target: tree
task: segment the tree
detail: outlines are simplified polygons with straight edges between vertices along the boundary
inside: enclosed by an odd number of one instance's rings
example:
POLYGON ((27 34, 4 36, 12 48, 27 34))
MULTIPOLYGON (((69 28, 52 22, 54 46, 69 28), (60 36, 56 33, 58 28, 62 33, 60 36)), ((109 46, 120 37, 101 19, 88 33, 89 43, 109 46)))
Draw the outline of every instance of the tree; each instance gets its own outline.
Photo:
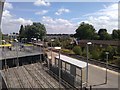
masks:
POLYGON ((27 38, 28 43, 30 41, 31 41, 32 38, 40 39, 43 40, 43 39, 46 34, 46 29, 44 25, 40 23, 33 23, 33 25, 28 25, 24 27, 22 26, 24 25, 21 25, 19 33, 19 36, 22 38, 27 38))
POLYGON ((82 51, 80 46, 76 46, 73 48, 73 52, 78 55, 82 55, 82 51))
POLYGON ((106 51, 109 52, 109 59, 113 59, 113 57, 116 53, 115 48, 112 46, 107 46, 106 51))
POLYGON ((92 25, 82 22, 78 28, 77 30, 76 28, 76 33, 74 35, 76 38, 81 39, 94 39, 95 31, 96 31, 92 25))
POLYGON ((112 38, 115 40, 120 40, 120 30, 116 30, 114 29, 112 33, 112 38))
POLYGON ((24 37, 24 32, 25 30, 23 25, 20 26, 19 34, 20 42, 22 37, 23 39, 24 37))
POLYGON ((35 31, 36 38, 38 38, 43 39, 46 34, 46 29, 44 25, 40 23, 33 23, 33 26, 35 26, 36 33, 35 31))
POLYGON ((90 48, 91 58, 92 58, 97 60, 101 58, 100 57, 101 51, 99 46, 95 45, 95 46, 90 48))
POLYGON ((120 28, 118 31, 118 40, 120 40, 120 28))
POLYGON ((98 59, 99 59, 100 54, 101 53, 96 50, 92 50, 91 55, 92 53, 92 58, 97 60, 98 59))
POLYGON ((110 34, 108 34, 106 29, 99 29, 98 33, 99 37, 99 40, 111 40, 112 39, 110 34))

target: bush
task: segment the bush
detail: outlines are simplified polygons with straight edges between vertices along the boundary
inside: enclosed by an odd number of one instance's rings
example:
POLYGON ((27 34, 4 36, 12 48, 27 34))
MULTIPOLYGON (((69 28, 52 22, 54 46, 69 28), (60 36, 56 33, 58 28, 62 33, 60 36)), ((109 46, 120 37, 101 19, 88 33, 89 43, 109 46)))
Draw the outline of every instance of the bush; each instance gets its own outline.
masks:
POLYGON ((82 55, 82 51, 80 46, 76 46, 73 48, 73 52, 78 55, 82 55))
POLYGON ((92 54, 92 58, 95 59, 99 59, 100 55, 100 52, 96 51, 98 50, 94 50, 90 53, 92 54))
MULTIPOLYGON (((85 47, 83 50, 82 56, 87 57, 87 51, 85 47)), ((89 49, 88 53, 88 57, 91 58, 92 58, 92 56, 89 49)))
POLYGON ((67 49, 62 49, 61 51, 66 54, 73 54, 75 53, 71 50, 67 49))

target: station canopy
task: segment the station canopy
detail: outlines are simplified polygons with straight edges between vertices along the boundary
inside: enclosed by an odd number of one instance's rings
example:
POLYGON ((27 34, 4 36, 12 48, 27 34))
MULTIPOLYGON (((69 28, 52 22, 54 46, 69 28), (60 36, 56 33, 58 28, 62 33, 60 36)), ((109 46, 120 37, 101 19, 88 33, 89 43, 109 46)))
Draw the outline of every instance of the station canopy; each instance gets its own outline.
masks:
MULTIPOLYGON (((81 61, 77 59, 72 58, 64 55, 60 55, 60 60, 61 60, 70 64, 78 67, 81 68, 81 69, 86 67, 87 66, 86 62, 81 61)), ((56 56, 57 59, 59 59, 59 56, 56 56)))

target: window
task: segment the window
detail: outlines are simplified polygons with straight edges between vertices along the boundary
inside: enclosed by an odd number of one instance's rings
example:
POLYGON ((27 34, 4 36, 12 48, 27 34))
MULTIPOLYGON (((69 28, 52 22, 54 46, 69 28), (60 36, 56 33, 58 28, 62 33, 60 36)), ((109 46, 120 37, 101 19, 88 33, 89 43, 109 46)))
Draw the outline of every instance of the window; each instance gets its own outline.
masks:
POLYGON ((76 68, 76 76, 81 76, 81 69, 80 68, 76 68))
POLYGON ((76 68, 76 76, 75 81, 76 79, 75 84, 77 86, 79 86, 81 82, 81 69, 80 68, 76 68))
POLYGON ((56 65, 58 68, 58 59, 56 59, 56 65))
POLYGON ((58 66, 58 59, 55 59, 55 66, 59 67, 58 66))
POLYGON ((62 70, 66 71, 65 70, 65 62, 62 62, 62 70))
POLYGON ((70 72, 70 64, 67 64, 66 62, 66 70, 69 74, 70 72))

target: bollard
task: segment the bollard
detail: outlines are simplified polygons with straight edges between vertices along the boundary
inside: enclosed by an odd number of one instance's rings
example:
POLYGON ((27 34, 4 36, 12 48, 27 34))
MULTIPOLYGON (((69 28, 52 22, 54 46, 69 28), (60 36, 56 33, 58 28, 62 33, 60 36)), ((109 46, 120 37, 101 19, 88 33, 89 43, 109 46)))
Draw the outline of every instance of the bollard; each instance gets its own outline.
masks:
POLYGON ((90 84, 90 90, 92 90, 92 86, 90 84))

